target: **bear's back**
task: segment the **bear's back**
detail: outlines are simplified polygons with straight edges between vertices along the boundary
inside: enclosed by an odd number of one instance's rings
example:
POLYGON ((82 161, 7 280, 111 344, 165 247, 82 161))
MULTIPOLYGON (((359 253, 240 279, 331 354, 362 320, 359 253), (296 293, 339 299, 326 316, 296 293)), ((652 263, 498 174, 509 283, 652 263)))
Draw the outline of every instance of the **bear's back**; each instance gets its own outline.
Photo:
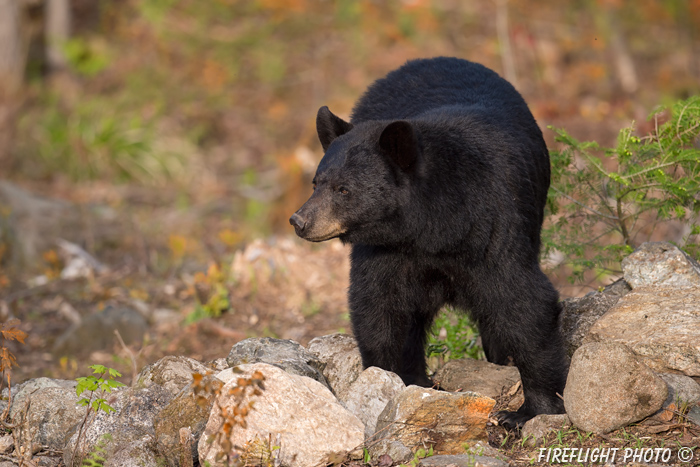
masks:
POLYGON ((412 60, 373 83, 355 105, 352 114, 352 123, 358 123, 371 120, 394 120, 415 118, 426 112, 443 107, 460 107, 465 111, 473 110, 486 111, 498 118, 519 120, 521 124, 525 121, 535 122, 525 102, 513 86, 493 71, 479 64, 456 58, 440 57, 436 58, 412 60))

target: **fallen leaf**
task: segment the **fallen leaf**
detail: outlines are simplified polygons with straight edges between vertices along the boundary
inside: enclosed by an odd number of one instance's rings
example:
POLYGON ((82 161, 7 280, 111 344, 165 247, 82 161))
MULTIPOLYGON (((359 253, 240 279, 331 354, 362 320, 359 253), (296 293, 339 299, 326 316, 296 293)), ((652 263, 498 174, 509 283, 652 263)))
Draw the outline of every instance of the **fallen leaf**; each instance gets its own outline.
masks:
POLYGON ((657 415, 657 418, 665 422, 671 421, 674 415, 674 412, 678 411, 678 409, 675 403, 671 403, 667 408, 657 415))

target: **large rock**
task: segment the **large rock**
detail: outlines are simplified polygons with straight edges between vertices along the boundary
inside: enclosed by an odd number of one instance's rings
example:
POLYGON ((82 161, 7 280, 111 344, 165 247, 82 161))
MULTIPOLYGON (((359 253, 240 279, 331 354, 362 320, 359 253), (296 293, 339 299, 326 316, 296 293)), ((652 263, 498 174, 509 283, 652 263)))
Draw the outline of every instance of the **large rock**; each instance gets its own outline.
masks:
POLYGON ((700 384, 688 376, 678 374, 662 373, 658 375, 668 384, 669 392, 667 402, 682 403, 693 405, 700 402, 700 384))
MULTIPOLYGON (((241 400, 246 408, 252 399, 255 407, 244 417, 245 425, 237 424, 232 428, 228 440, 243 458, 253 455, 248 450, 271 439, 274 445, 280 447, 277 454, 282 465, 305 467, 323 466, 344 459, 347 454, 364 442, 364 426, 357 417, 345 409, 326 386, 308 377, 288 373, 275 366, 263 363, 248 365, 240 365, 241 374, 224 385, 216 402, 218 406, 232 411, 237 405, 236 389, 241 378, 248 378, 258 370, 264 377, 264 390, 258 397, 248 394, 241 400)), ((208 461, 212 466, 221 465, 214 460, 223 452, 221 442, 227 441, 215 437, 224 423, 219 410, 213 410, 207 423, 204 434, 200 439, 198 448, 201 465, 208 461)))
POLYGON ((598 433, 606 433, 640 420, 653 414, 660 409, 668 394, 666 383, 646 366, 633 352, 623 345, 612 343, 589 343, 580 347, 573 355, 564 394, 564 402, 567 414, 574 425, 583 430, 598 433))
MULTIPOLYGON (((172 399, 172 393, 154 384, 149 388, 139 388, 129 387, 114 391, 106 397, 107 403, 115 409, 113 413, 98 412, 84 428, 79 445, 78 438, 79 430, 75 430, 63 451, 63 458, 66 465, 71 466, 74 459, 84 458, 100 443, 104 443, 105 454, 105 467, 120 467, 123 459, 135 456, 135 452, 146 449, 150 452, 141 452, 137 457, 145 461, 155 457, 155 441, 154 418, 172 399), (105 444, 104 435, 111 435, 111 440, 105 444)), ((145 466, 157 465, 149 462, 145 466)))
POLYGON ((499 397, 503 389, 509 389, 521 379, 517 368, 513 366, 501 366, 486 361, 467 358, 449 361, 435 373, 433 380, 440 385, 441 389, 448 391, 471 391, 495 399, 499 397))
POLYGON ((56 450, 62 450, 67 441, 67 437, 78 424, 84 419, 87 409, 76 404, 81 398, 76 395, 75 387, 76 381, 51 380, 45 377, 38 380, 32 380, 26 383, 18 392, 14 398, 10 413, 11 422, 17 425, 14 433, 20 437, 22 446, 45 446, 49 449, 56 450))
POLYGON ((193 465, 194 460, 198 459, 197 442, 183 444, 182 430, 187 429, 190 437, 194 440, 198 440, 203 433, 213 405, 216 392, 223 386, 223 382, 213 375, 205 375, 195 383, 190 384, 181 391, 177 395, 168 405, 154 417, 154 427, 158 453, 166 462, 168 466, 182 467, 184 465, 193 465), (187 458, 191 459, 188 464, 187 458))
POLYGON ((601 291, 590 292, 583 297, 566 299, 562 301, 562 312, 560 316, 561 330, 569 358, 582 343, 585 337, 594 323, 632 289, 623 278, 611 284, 607 286, 601 291))
POLYGON ((362 360, 356 340, 351 336, 339 333, 329 335, 315 338, 308 343, 308 351, 316 356, 324 365, 323 374, 332 390, 338 397, 342 397, 343 393, 347 390, 363 370, 362 360))
POLYGON ((204 375, 210 372, 208 368, 196 360, 183 356, 166 356, 154 363, 145 367, 138 375, 134 386, 142 388, 148 388, 154 385, 164 388, 174 396, 181 392, 186 387, 192 383, 194 373, 198 373, 204 375))
MULTIPOLYGON (((19 384, 13 386, 13 394, 12 405, 10 409, 10 419, 14 418, 17 413, 26 409, 26 406, 29 402, 31 394, 40 389, 49 388, 60 388, 75 391, 77 382, 73 380, 66 380, 54 379, 43 377, 31 379, 19 384)), ((9 396, 7 388, 2 391, 3 399, 9 396)), ((4 401, 3 411, 6 406, 6 402, 4 401)))
MULTIPOLYGON (((155 444, 150 436, 144 436, 143 439, 137 440, 121 445, 111 453, 109 458, 104 462, 104 467, 161 467, 164 465, 161 458, 156 454, 155 444)), ((107 444, 108 449, 110 444, 107 444)))
POLYGON ((626 345, 638 355, 643 356, 647 365, 659 372, 671 372, 678 371, 690 376, 700 376, 700 296, 700 287, 640 287, 621 298, 615 306, 592 326, 584 342, 618 342, 626 345))
POLYGON ((683 410, 684 407, 694 407, 700 400, 700 385, 688 376, 677 374, 662 373, 658 375, 667 383, 668 389, 668 395, 661 408, 654 417, 666 422, 670 420, 674 417, 676 412, 683 410))
POLYGON ((369 367, 360 374, 347 390, 343 392, 343 397, 338 400, 352 413, 358 417, 365 427, 365 436, 369 437, 374 434, 378 418, 390 400, 406 387, 400 377, 394 373, 375 367, 369 367))
POLYGON ((679 248, 667 242, 648 242, 643 244, 621 262, 625 280, 633 289, 646 286, 688 287, 700 287, 700 265, 679 248))
POLYGON ((374 438, 390 438, 396 440, 413 450, 432 444, 435 454, 460 454, 464 452, 464 445, 487 439, 486 424, 490 413, 495 403, 493 399, 469 392, 461 393, 452 393, 414 386, 409 386, 389 402, 379 417, 374 438))
POLYGON ((322 372, 324 365, 316 356, 305 349, 296 341, 270 338, 248 338, 234 345, 226 359, 229 366, 234 367, 242 364, 265 363, 275 366, 291 374, 309 377, 330 388, 322 372))

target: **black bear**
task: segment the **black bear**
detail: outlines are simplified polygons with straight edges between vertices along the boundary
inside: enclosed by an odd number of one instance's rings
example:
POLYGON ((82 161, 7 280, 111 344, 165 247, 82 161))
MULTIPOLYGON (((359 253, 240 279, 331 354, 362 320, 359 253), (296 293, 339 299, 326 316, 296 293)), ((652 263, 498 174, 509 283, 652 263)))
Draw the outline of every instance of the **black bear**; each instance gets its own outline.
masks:
POLYGON ((557 292, 539 267, 540 234, 550 177, 549 154, 540 130, 522 97, 508 82, 484 66, 461 59, 444 57, 411 61, 371 85, 355 106, 349 123, 322 107, 317 113, 317 132, 325 153, 316 172, 312 197, 289 219, 299 237, 317 242, 337 237, 352 246, 349 297, 352 326, 365 367, 376 366, 398 373, 407 384, 430 386, 424 355, 427 333, 436 314, 446 304, 468 312, 478 325, 487 360, 504 365, 511 359, 520 371, 526 401, 517 412, 500 412, 497 416, 505 427, 519 426, 538 413, 564 413, 561 397, 567 376, 567 363, 558 326, 560 309, 557 292))

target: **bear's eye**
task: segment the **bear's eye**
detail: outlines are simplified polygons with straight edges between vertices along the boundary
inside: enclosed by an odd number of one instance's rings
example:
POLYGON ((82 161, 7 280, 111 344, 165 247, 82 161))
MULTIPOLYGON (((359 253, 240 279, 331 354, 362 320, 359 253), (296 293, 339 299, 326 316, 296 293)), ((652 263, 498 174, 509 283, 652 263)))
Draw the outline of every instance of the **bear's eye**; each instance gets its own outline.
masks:
POLYGON ((339 193, 343 195, 346 195, 350 192, 344 187, 339 187, 338 190, 339 193))
POLYGON ((312 183, 313 190, 315 190, 317 187, 317 185, 315 181, 313 182, 312 183))

